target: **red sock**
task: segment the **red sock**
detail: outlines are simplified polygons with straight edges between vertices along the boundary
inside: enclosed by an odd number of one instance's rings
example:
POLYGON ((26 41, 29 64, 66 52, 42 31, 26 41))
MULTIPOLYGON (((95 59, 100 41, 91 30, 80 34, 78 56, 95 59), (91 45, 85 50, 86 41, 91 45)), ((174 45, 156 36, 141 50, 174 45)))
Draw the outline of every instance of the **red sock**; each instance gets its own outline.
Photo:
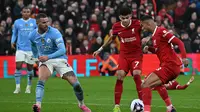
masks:
POLYGON ((115 87, 115 94, 114 92, 115 96, 115 105, 119 105, 120 103, 121 97, 123 90, 123 81, 119 80, 117 80, 115 87))
POLYGON ((164 101, 166 105, 166 106, 170 106, 172 104, 170 99, 168 95, 168 93, 165 87, 163 86, 159 86, 155 87, 155 88, 158 92, 161 97, 164 101))
POLYGON ((136 88, 138 93, 138 97, 141 101, 142 99, 142 92, 141 85, 142 83, 140 75, 134 75, 134 79, 136 86, 136 88))
POLYGON ((151 110, 151 105, 152 93, 150 88, 143 88, 142 91, 143 94, 142 97, 144 105, 144 112, 150 112, 151 110))

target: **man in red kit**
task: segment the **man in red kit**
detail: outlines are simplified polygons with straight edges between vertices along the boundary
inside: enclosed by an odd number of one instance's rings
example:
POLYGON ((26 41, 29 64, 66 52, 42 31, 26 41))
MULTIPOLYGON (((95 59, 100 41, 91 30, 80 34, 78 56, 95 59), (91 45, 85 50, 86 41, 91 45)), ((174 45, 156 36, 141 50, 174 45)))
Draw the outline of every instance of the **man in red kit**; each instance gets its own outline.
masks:
POLYGON ((96 51, 93 54, 93 56, 95 56, 99 54, 102 50, 118 36, 120 39, 120 52, 118 60, 118 66, 119 64, 117 71, 117 79, 115 87, 115 94, 114 92, 115 98, 115 106, 113 110, 113 112, 121 112, 119 107, 122 93, 123 89, 123 80, 129 71, 130 71, 134 78, 133 78, 135 82, 138 95, 139 99, 142 99, 141 84, 141 77, 140 77, 142 66, 142 60, 143 56, 141 43, 141 39, 140 35, 141 31, 140 21, 136 19, 131 19, 132 15, 130 14, 132 13, 130 9, 129 8, 124 6, 120 10, 120 15, 119 17, 121 21, 116 23, 112 26, 112 30, 110 38, 96 51))
MULTIPOLYGON (((151 110, 151 106, 150 108, 151 102, 151 95, 152 97, 151 90, 152 88, 157 87, 161 85, 166 84, 170 81, 174 80, 179 74, 180 72, 180 67, 182 64, 183 63, 186 67, 188 65, 188 61, 186 58, 186 53, 183 42, 165 29, 166 28, 160 27, 158 27, 152 18, 153 17, 148 16, 144 16, 141 18, 141 22, 143 30, 152 32, 152 39, 153 47, 147 46, 144 47, 144 52, 151 51, 149 52, 155 53, 159 59, 160 63, 160 67, 148 75, 148 76, 144 81, 141 86, 143 95, 142 97, 144 105, 144 112, 150 112, 151 110), (181 52, 182 59, 182 63, 180 58, 178 56, 173 49, 173 44, 178 45, 178 46, 181 52)), ((167 108, 167 112, 176 112, 175 108, 171 105, 170 104, 167 108)))
POLYGON ((163 85, 165 86, 167 90, 185 90, 194 80, 194 76, 192 76, 188 82, 184 85, 180 85, 176 80, 170 81, 168 82, 170 83, 163 85))

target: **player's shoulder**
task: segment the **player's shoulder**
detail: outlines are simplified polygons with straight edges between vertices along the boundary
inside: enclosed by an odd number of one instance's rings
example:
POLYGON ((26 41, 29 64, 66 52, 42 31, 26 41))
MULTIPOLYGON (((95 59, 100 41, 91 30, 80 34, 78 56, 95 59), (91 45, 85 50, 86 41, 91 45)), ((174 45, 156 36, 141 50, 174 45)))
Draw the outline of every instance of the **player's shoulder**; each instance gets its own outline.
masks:
POLYGON ((168 30, 164 27, 161 26, 156 29, 161 33, 166 33, 167 31, 168 30))
POLYGON ((16 19, 14 23, 16 24, 20 22, 23 22, 23 19, 21 18, 17 19, 16 19))
POLYGON ((140 25, 141 23, 139 19, 132 19, 132 23, 136 25, 140 25))
POLYGON ((30 21, 36 22, 36 19, 32 18, 30 18, 30 21))
POLYGON ((51 34, 52 35, 54 36, 52 37, 58 37, 59 35, 59 38, 61 34, 62 35, 59 30, 53 27, 49 26, 49 31, 51 34))
POLYGON ((121 22, 119 20, 118 22, 114 23, 112 27, 115 28, 117 27, 121 27, 121 22))

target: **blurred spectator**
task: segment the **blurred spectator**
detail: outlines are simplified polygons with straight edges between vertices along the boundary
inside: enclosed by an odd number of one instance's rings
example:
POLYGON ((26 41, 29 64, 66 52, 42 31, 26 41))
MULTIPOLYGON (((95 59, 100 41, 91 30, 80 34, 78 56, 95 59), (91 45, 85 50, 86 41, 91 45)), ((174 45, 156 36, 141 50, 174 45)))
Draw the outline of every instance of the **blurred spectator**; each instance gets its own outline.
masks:
POLYGON ((75 55, 80 55, 81 53, 81 52, 80 48, 76 48, 75 51, 75 55))
POLYGON ((192 53, 191 44, 191 40, 188 34, 188 33, 185 32, 181 34, 181 39, 183 42, 187 53, 192 53))
POLYGON ((194 22, 190 22, 189 24, 189 28, 188 26, 187 31, 189 35, 189 37, 192 37, 193 33, 196 32, 196 26, 194 22))
POLYGON ((165 21, 165 19, 168 23, 173 24, 173 19, 171 15, 169 15, 165 9, 161 9, 158 14, 161 18, 161 21, 165 21))
POLYGON ((103 20, 102 22, 101 29, 102 35, 102 39, 104 39, 107 33, 108 35, 109 31, 109 30, 107 21, 103 20))
POLYGON ((66 54, 68 55, 72 55, 72 43, 71 39, 67 39, 66 42, 66 54))
POLYGON ((51 6, 47 3, 47 0, 42 0, 38 2, 39 9, 39 13, 44 13, 48 15, 49 16, 53 15, 52 14, 52 10, 51 6))
POLYGON ((23 1, 24 0, 18 0, 16 4, 15 5, 14 10, 13 8, 14 20, 20 18, 21 16, 21 11, 24 6, 23 1))
POLYGON ((80 48, 81 52, 81 54, 89 54, 90 46, 88 40, 85 39, 83 42, 83 44, 80 48))
POLYGON ((102 45, 102 38, 101 37, 97 37, 96 42, 95 43, 91 45, 90 53, 92 53, 99 49, 102 45))
POLYGON ((182 19, 182 18, 186 10, 186 8, 180 0, 179 0, 176 5, 177 6, 175 10, 175 21, 183 20, 182 19))
POLYGON ((5 10, 3 14, 2 15, 2 16, 0 20, 4 20, 8 17, 12 17, 13 18, 12 12, 11 11, 11 7, 7 6, 6 8, 6 12, 5 10))
POLYGON ((93 14, 91 15, 90 24, 90 30, 93 30, 95 33, 99 31, 100 29, 100 27, 97 21, 97 15, 93 14))
POLYGON ((110 45, 110 54, 118 54, 119 52, 117 48, 115 43, 113 41, 110 45))
POLYGON ((30 17, 35 18, 39 12, 39 8, 37 4, 37 1, 36 0, 32 0, 31 8, 32 10, 32 16, 30 17))
POLYGON ((81 19, 77 24, 77 29, 78 27, 77 31, 78 30, 77 32, 84 32, 82 33, 87 34, 88 30, 89 32, 90 25, 88 20, 87 19, 87 14, 85 13, 83 13, 81 17, 81 19))
POLYGON ((194 34, 191 39, 192 39, 192 51, 195 53, 200 53, 200 25, 199 27, 198 25, 197 30, 194 34))

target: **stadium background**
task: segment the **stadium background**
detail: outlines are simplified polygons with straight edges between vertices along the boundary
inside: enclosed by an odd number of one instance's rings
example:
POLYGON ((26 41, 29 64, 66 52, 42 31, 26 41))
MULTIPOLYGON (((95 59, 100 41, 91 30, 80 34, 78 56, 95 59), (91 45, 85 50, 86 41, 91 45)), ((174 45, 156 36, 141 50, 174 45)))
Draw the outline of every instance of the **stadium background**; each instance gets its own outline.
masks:
MULTIPOLYGON (((200 0, 23 0, 0 0, 0 87, 0 112, 26 112, 31 110, 31 107, 35 100, 35 95, 34 91, 37 78, 34 78, 32 90, 34 94, 28 95, 22 93, 17 96, 12 93, 15 87, 13 76, 15 68, 15 51, 11 49, 10 43, 12 32, 12 26, 15 20, 21 17, 20 12, 23 6, 29 5, 32 10, 32 15, 33 19, 40 12, 46 13, 49 17, 50 25, 57 28, 62 32, 69 58, 69 62, 74 69, 76 74, 81 77, 79 79, 85 91, 85 98, 88 104, 94 112, 108 112, 112 111, 113 105, 113 90, 116 77, 92 77, 88 78, 88 76, 100 76, 98 69, 99 64, 104 57, 104 53, 108 52, 117 59, 119 51, 119 40, 115 41, 108 46, 97 59, 92 57, 91 53, 99 48, 108 37, 112 24, 119 20, 118 15, 119 10, 122 5, 126 5, 133 9, 133 17, 140 17, 141 15, 148 14, 155 18, 155 20, 160 26, 164 26, 175 33, 175 35, 183 41, 189 57, 190 63, 189 67, 185 69, 185 75, 190 75, 192 74, 199 75, 200 69, 200 54, 199 56, 200 48, 200 0)), ((44 112, 54 112, 54 110, 61 112, 65 111, 70 112, 79 112, 76 102, 72 96, 71 88, 63 87, 66 83, 58 78, 52 78, 45 86, 46 91, 44 100, 43 109, 44 112)), ((169 94, 175 106, 179 112, 200 112, 199 95, 199 76, 195 76, 195 81, 187 90, 181 91, 169 91, 169 94)), ((122 98, 122 111, 129 112, 129 105, 131 100, 137 97, 133 81, 131 78, 125 78, 124 91, 122 98)), ((159 63, 155 55, 151 54, 145 54, 143 68, 143 73, 146 74, 155 69, 159 63)), ((152 110, 156 112, 162 112, 166 110, 163 102, 160 98, 159 95, 154 93, 153 95, 152 110)), ((178 81, 183 84, 191 77, 185 76, 179 76, 178 81)), ((25 88, 26 78, 22 78, 22 88, 25 88)), ((179 52, 176 45, 174 48, 178 54, 179 52)), ((144 33, 143 36, 144 37, 149 35, 144 33)), ((25 75, 26 71, 24 70, 23 74, 25 75)))
MULTIPOLYGON (((49 17, 50 25, 57 28, 62 32, 66 47, 67 51, 67 54, 73 62, 70 66, 76 66, 72 64, 77 63, 77 73, 81 73, 85 76, 92 75, 100 75, 98 72, 99 68, 98 64, 101 63, 101 59, 104 59, 104 53, 108 53, 111 55, 115 55, 119 53, 119 39, 117 39, 113 42, 100 54, 100 59, 89 62, 88 65, 80 66, 80 63, 85 63, 88 61, 81 60, 80 55, 85 58, 89 58, 94 59, 90 55, 95 51, 106 41, 109 36, 109 31, 114 23, 119 20, 118 16, 119 10, 122 5, 126 5, 132 9, 133 18, 138 18, 143 15, 151 15, 155 20, 159 26, 163 26, 167 28, 183 41, 186 49, 187 53, 192 53, 190 57, 191 62, 189 69, 186 69, 187 75, 193 73, 199 74, 200 66, 196 63, 199 57, 200 47, 200 0, 23 0, 1 0, 0 27, 0 55, 5 57, 1 57, 0 62, 0 77, 6 77, 10 75, 14 74, 14 57, 7 58, 7 56, 15 56, 15 51, 11 47, 10 43, 12 32, 12 26, 15 20, 21 17, 21 12, 22 7, 27 6, 31 7, 32 13, 31 17, 35 17, 39 12, 46 13, 49 17), (90 68, 90 63, 94 63, 95 67, 90 68), (76 55, 75 57, 70 55, 76 55), (5 68, 9 66, 6 70, 5 68)), ((152 70, 158 66, 149 66, 148 63, 158 63, 156 59, 154 61, 146 59, 148 62, 144 61, 143 68, 143 74, 148 74, 152 70)), ((177 46, 174 46, 174 48, 178 54, 179 52, 177 46)), ((143 32, 143 37, 150 35, 143 32)), ((144 56, 150 58, 152 57, 148 54, 150 56, 144 56)))

